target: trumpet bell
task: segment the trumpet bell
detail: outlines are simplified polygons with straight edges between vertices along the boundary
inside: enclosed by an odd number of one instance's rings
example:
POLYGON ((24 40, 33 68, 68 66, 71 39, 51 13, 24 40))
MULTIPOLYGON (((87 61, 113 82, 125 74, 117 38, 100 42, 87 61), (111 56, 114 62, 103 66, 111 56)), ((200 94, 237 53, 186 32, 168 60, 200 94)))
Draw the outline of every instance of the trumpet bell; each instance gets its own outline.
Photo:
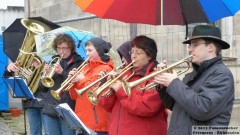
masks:
POLYGON ((87 91, 86 94, 86 95, 90 102, 94 105, 98 105, 98 100, 96 95, 91 91, 87 91))
POLYGON ((122 81, 122 86, 125 93, 129 96, 131 96, 131 88, 134 86, 136 86, 130 82, 131 83, 127 83, 127 81, 125 80, 122 81), (133 86, 132 87, 132 85, 133 85, 133 86))
POLYGON ((53 97, 58 100, 60 100, 60 97, 59 92, 52 90, 50 92, 53 97))
POLYGON ((45 87, 49 88, 54 86, 54 81, 51 77, 45 76, 41 78, 41 82, 45 87))

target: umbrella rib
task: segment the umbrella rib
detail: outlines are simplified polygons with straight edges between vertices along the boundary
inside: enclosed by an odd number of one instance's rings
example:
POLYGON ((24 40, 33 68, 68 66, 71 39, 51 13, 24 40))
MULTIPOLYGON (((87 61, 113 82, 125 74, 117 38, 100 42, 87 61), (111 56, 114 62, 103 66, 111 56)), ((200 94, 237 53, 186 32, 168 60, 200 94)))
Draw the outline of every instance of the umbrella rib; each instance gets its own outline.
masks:
POLYGON ((199 0, 196 0, 197 3, 200 8, 201 6, 203 13, 204 11, 204 15, 205 17, 208 21, 209 23, 210 21, 207 16, 200 3, 199 4, 199 0))

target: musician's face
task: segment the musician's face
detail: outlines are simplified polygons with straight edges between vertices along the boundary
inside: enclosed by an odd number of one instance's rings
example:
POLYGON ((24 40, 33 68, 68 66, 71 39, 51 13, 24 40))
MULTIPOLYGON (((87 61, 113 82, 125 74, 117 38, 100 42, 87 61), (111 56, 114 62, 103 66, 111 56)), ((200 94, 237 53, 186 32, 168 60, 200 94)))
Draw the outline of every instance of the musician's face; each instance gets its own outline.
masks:
POLYGON ((93 60, 101 58, 100 57, 95 47, 91 44, 90 44, 85 47, 86 51, 86 54, 89 59, 89 60, 93 60))
POLYGON ((65 59, 69 57, 71 53, 71 50, 68 45, 67 42, 64 42, 58 45, 57 46, 57 51, 60 56, 62 56, 63 59, 65 59))
POLYGON ((146 52, 141 49, 136 47, 132 47, 131 52, 130 51, 132 61, 134 61, 133 67, 134 66, 136 68, 143 66, 151 59, 147 54, 146 52))
POLYGON ((213 49, 213 45, 210 45, 206 43, 203 39, 194 39, 196 40, 192 40, 191 43, 188 48, 189 54, 192 55, 192 63, 194 63, 198 65, 199 65, 204 61, 209 59, 213 57, 208 57, 212 55, 209 54, 215 54, 213 49))

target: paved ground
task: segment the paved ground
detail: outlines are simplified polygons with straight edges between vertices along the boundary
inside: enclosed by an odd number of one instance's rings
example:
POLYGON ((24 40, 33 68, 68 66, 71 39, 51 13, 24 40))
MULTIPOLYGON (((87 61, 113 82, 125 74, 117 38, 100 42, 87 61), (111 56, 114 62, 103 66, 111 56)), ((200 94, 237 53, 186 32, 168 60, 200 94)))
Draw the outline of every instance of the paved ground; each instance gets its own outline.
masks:
MULTIPOLYGON (((24 120, 23 113, 21 113, 20 117, 12 117, 10 113, 8 113, 2 112, 1 114, 2 116, 0 118, 0 135, 25 135, 24 120)), ((29 134, 29 129, 28 122, 26 122, 26 133, 29 134)))
MULTIPOLYGON (((21 117, 10 117, 12 119, 7 119, 10 118, 2 115, 12 115, 9 113, 3 113, 2 111, 1 115, 2 114, 0 118, 0 135, 25 135, 24 121, 24 117, 22 112, 20 116, 21 117)), ((230 126, 239 126, 240 124, 240 104, 235 104, 234 107, 232 114, 232 117, 230 122, 230 126)), ((29 135, 29 127, 28 122, 26 122, 26 129, 27 135, 29 135)), ((169 112, 169 116, 171 116, 171 112, 169 112)), ((26 116, 26 121, 27 121, 27 117, 26 116)))

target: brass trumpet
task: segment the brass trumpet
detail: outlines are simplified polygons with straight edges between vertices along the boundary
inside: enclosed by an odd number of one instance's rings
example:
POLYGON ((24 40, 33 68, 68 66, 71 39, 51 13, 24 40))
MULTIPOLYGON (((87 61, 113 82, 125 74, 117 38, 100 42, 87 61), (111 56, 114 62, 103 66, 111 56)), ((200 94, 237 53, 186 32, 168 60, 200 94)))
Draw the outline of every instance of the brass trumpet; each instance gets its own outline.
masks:
MULTIPOLYGON (((123 88, 127 95, 131 96, 131 94, 132 88, 151 78, 152 78, 161 73, 167 72, 171 70, 175 67, 183 63, 186 63, 187 64, 187 68, 185 70, 178 72, 178 75, 182 74, 183 73, 184 73, 189 70, 190 66, 190 60, 192 57, 193 56, 189 56, 185 58, 181 60, 180 60, 177 62, 172 64, 166 68, 152 72, 152 73, 138 80, 132 82, 128 82, 124 80, 123 80, 122 84, 123 88)), ((154 87, 158 85, 157 84, 153 82, 149 84, 142 88, 141 89, 141 90, 146 89, 144 90, 149 90, 149 89, 154 87)))
MULTIPOLYGON (((87 97, 89 100, 93 105, 97 105, 98 103, 98 96, 108 87, 117 80, 121 77, 128 71, 133 68, 133 65, 134 61, 132 62, 123 68, 121 67, 124 65, 122 65, 118 68, 114 70, 121 70, 117 77, 116 77, 113 79, 109 80, 102 85, 98 88, 95 90, 91 91, 87 91, 86 96, 87 94, 87 97)), ((111 94, 112 90, 110 89, 106 91, 103 95, 104 96, 109 95, 110 92, 111 94)), ((125 79, 127 80, 126 76, 125 79)))
POLYGON ((54 86, 54 80, 52 78, 55 72, 55 65, 54 67, 53 62, 57 60, 58 61, 54 63, 60 63, 62 57, 55 57, 55 58, 51 60, 49 64, 50 66, 50 71, 43 74, 43 76, 41 78, 41 83, 46 87, 50 88, 50 87, 54 86))
POLYGON ((70 82, 79 74, 80 73, 81 73, 84 67, 87 66, 87 62, 89 58, 87 59, 77 68, 76 73, 72 76, 68 78, 62 83, 60 88, 59 89, 55 91, 56 90, 52 90, 50 91, 52 95, 54 98, 59 100, 60 99, 60 95, 62 91, 67 90, 69 90, 73 85, 74 84, 70 82))
MULTIPOLYGON (((101 82, 101 81, 107 77, 108 77, 109 73, 105 75, 95 81, 86 87, 85 87, 81 89, 77 89, 75 88, 76 91, 79 96, 81 96, 83 92, 87 91, 87 90, 96 84, 101 82)), ((125 64, 124 62, 123 64, 113 70, 118 70, 124 66, 125 64)))

